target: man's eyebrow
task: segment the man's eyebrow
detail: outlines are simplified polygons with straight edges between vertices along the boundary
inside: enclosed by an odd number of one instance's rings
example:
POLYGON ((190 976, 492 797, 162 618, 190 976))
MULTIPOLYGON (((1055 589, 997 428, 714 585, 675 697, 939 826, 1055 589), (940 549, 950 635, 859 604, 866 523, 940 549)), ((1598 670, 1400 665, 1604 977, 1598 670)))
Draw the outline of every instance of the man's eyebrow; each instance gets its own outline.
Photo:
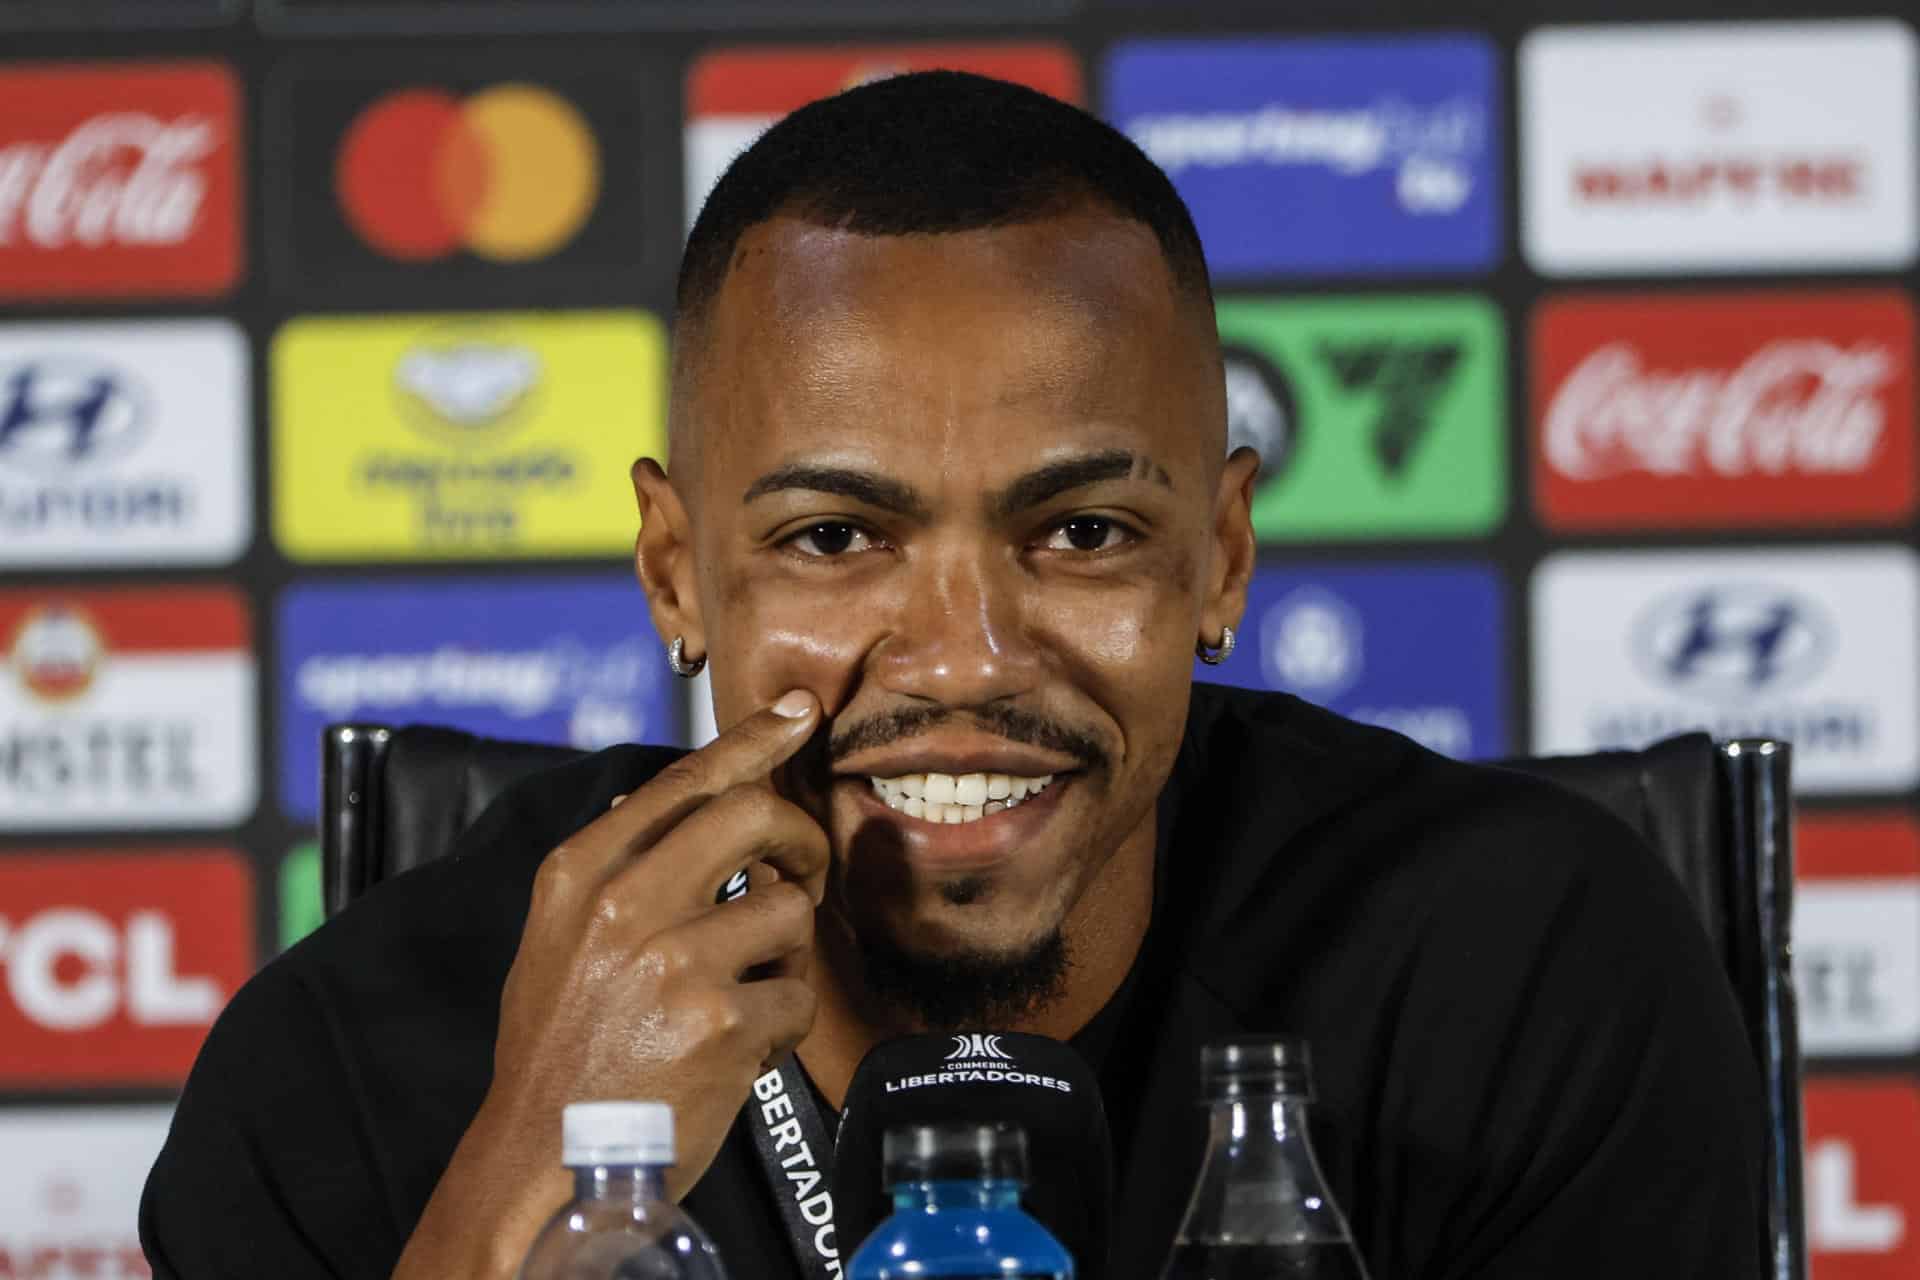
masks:
POLYGON ((1123 450, 1107 450, 1054 462, 1021 476, 998 495, 992 504, 1002 517, 1012 516, 1074 489, 1110 480, 1132 478, 1151 479, 1168 489, 1173 487, 1171 477, 1165 468, 1145 457, 1123 450))
POLYGON ((833 494, 913 519, 926 520, 929 514, 926 504, 911 487, 893 479, 853 468, 804 464, 789 464, 777 468, 754 481, 743 495, 743 503, 749 503, 762 496, 784 490, 803 490, 833 494))

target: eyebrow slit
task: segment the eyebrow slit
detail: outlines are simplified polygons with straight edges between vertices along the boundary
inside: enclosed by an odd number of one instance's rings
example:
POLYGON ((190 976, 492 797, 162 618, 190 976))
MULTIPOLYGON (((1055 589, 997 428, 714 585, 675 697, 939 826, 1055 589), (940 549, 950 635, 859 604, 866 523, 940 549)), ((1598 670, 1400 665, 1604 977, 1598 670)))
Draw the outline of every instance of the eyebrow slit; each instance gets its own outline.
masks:
POLYGON ((1046 465, 1016 479, 992 504, 1002 516, 1012 515, 1045 502, 1063 493, 1106 481, 1125 479, 1150 479, 1170 489, 1174 486, 1165 469, 1144 456, 1124 450, 1108 450, 1067 459, 1046 465))
POLYGON ((1171 476, 1164 467, 1146 456, 1142 455, 1136 458, 1131 475, 1132 479, 1150 479, 1169 489, 1174 488, 1171 476))

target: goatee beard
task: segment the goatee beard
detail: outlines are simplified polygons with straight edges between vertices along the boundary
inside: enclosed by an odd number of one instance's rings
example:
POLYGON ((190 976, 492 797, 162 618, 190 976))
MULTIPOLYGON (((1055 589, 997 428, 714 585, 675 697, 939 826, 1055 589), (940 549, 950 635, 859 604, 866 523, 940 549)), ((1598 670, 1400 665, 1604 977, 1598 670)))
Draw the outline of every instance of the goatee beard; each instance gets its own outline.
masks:
POLYGON ((1031 946, 1017 953, 970 951, 933 955, 911 952, 882 931, 859 940, 867 991, 892 1012, 926 1031, 1015 1027, 1052 1005, 1064 992, 1070 959, 1065 936, 1057 928, 1031 946))

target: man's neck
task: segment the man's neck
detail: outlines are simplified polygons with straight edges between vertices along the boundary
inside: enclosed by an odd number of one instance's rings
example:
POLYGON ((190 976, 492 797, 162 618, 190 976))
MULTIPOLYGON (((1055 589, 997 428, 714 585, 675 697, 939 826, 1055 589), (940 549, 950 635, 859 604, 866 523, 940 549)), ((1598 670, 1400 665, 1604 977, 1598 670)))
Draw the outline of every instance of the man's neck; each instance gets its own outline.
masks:
MULTIPOLYGON (((1150 818, 1103 866, 1062 925, 1070 960, 1061 993, 1030 1013, 999 1029, 1035 1033, 1064 1041, 1080 1031, 1109 1003, 1124 981, 1144 941, 1152 913, 1156 827, 1150 818)), ((860 1060, 879 1042, 915 1029, 886 1014, 866 991, 857 939, 825 908, 819 914, 808 979, 819 1001, 813 1028, 797 1050, 810 1079, 834 1107, 840 1108, 860 1060)))

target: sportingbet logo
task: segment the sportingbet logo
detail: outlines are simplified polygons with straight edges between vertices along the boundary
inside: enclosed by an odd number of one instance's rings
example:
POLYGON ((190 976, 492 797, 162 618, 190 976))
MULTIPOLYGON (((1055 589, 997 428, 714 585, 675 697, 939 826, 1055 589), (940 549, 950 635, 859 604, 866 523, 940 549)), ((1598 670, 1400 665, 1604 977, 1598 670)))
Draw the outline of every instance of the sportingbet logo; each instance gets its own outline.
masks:
POLYGON ((1475 37, 1444 36, 1370 40, 1139 41, 1120 45, 1107 62, 1107 114, 1170 176, 1191 209, 1213 271, 1222 278, 1277 274, 1373 273, 1425 269, 1472 269, 1491 263, 1499 247, 1497 63, 1492 46, 1475 37))
POLYGON ((1913 513, 1915 500, 1912 307, 1903 294, 1863 290, 1857 293, 1738 293, 1668 297, 1561 297, 1536 312, 1534 330, 1535 489, 1543 515, 1554 525, 1571 529, 1899 521, 1913 513))
POLYGON ((143 854, 48 853, 0 858, 0 1035, 10 1050, 0 1058, 0 1085, 174 1084, 183 1078, 211 1021, 254 967, 252 884, 245 859, 224 850, 143 854))
POLYGON ((1217 308, 1223 341, 1238 358, 1227 366, 1229 392, 1239 385, 1247 421, 1268 424, 1267 436, 1279 438, 1278 458, 1266 456, 1253 507, 1255 529, 1264 542, 1331 534, 1350 536, 1469 536, 1495 526, 1506 507, 1504 450, 1505 374, 1504 336, 1498 313, 1482 299, 1467 297, 1411 297, 1329 301, 1235 299, 1217 308))
POLYGON ((238 146, 239 92, 228 69, 212 62, 93 63, 0 70, 0 297, 200 296, 224 291, 238 276, 240 254, 238 146))
POLYGON ((682 731, 675 696, 657 647, 634 635, 630 623, 635 598, 631 581, 599 576, 532 581, 451 579, 305 584, 283 594, 280 615, 282 803, 295 816, 314 813, 318 734, 327 722, 355 719, 441 723, 491 736, 569 744, 589 750, 620 742, 679 742, 682 731))

